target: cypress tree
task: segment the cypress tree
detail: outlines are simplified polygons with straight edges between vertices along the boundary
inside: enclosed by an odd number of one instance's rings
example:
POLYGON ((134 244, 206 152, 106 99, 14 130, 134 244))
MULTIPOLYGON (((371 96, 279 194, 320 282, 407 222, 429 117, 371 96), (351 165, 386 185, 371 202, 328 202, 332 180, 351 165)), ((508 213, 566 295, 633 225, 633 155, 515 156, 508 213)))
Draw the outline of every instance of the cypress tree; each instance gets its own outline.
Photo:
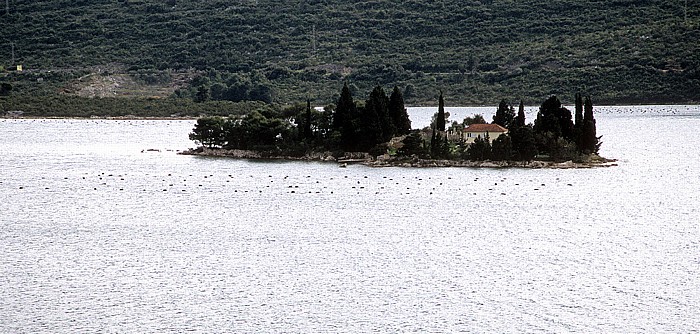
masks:
POLYGON ((524 108, 524 104, 522 100, 521 99, 519 106, 518 114, 515 120, 515 128, 525 126, 525 121, 526 121, 525 117, 524 108))
POLYGON ((596 120, 594 119, 592 102, 590 97, 586 97, 585 102, 584 109, 581 144, 581 151, 585 153, 598 153, 600 145, 599 138, 596 133, 596 120))
POLYGON ((575 98, 575 120, 574 127, 579 130, 582 126, 583 122, 583 101, 582 97, 580 93, 576 93, 575 98))
POLYGON ((352 97, 350 90, 346 82, 341 90, 341 94, 337 103, 336 109, 333 115, 332 125, 332 129, 340 131, 346 123, 346 121, 350 118, 351 110, 355 108, 355 104, 352 97))
POLYGON ((432 159, 445 159, 449 158, 450 151, 450 147, 447 136, 442 134, 434 128, 433 130, 431 141, 431 145, 430 154, 432 159))
POLYGON ((440 91, 439 100, 439 105, 438 114, 436 122, 436 130, 444 132, 445 130, 446 123, 445 119, 444 102, 443 95, 442 91, 440 91))
POLYGON ((580 93, 576 93, 575 98, 575 106, 574 129, 574 140, 578 151, 583 153, 583 116, 583 101, 582 97, 580 93))
POLYGON ((341 140, 341 148, 347 151, 351 151, 355 149, 355 144, 357 140, 355 125, 357 121, 357 109, 349 88, 346 82, 342 89, 340 98, 339 98, 333 118, 332 123, 332 130, 340 132, 341 140))
POLYGON ((389 141, 395 132, 395 128, 392 120, 389 114, 389 100, 381 86, 377 86, 372 91, 365 105, 360 122, 363 126, 360 132, 369 137, 364 139, 369 139, 370 145, 373 146, 380 143, 389 141))
POLYGON ((391 117, 396 131, 394 135, 405 135, 411 132, 411 122, 407 113, 404 103, 403 95, 397 86, 395 86, 391 95, 389 102, 389 113, 391 117))
POLYGON ((505 100, 501 100, 497 109, 496 113, 493 117, 493 121, 492 124, 496 124, 506 128, 510 130, 515 121, 515 117, 514 110, 511 105, 510 107, 505 100))

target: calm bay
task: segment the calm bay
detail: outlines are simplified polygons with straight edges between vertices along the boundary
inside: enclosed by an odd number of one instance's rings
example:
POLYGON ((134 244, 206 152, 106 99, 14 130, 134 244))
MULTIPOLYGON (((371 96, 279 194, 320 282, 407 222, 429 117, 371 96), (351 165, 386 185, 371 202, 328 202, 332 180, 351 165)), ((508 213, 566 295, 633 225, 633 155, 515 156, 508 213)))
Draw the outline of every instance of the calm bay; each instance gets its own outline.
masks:
MULTIPOLYGON (((616 167, 587 169, 371 168, 356 164, 340 169, 336 163, 237 160, 176 155, 176 151, 195 146, 187 137, 195 121, 142 120, 0 119, 0 332, 20 333, 93 332, 550 332, 697 332, 700 328, 697 312, 700 302, 700 106, 596 107, 598 134, 603 136, 602 156, 619 160, 616 167)), ((451 121, 482 112, 488 120, 496 108, 448 108, 451 121)), ((414 127, 426 126, 436 108, 410 108, 414 127)), ((528 108, 528 122, 533 120, 535 109, 528 108)))

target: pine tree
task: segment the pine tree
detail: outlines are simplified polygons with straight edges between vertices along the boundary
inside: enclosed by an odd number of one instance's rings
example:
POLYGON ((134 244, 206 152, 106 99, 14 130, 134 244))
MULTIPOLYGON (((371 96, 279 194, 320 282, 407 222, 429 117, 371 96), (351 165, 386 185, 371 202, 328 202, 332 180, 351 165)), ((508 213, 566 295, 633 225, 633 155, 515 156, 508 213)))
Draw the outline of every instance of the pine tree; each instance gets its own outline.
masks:
POLYGON ((444 132, 445 130, 446 123, 445 118, 444 103, 443 94, 441 90, 439 98, 439 103, 438 116, 436 122, 436 129, 439 131, 444 132))
POLYGON ((223 128, 224 120, 220 117, 205 117, 197 120, 195 126, 189 135, 189 139, 201 144, 205 147, 210 148, 217 148, 223 146, 224 136, 223 128))
POLYGON ((411 122, 404 104, 403 96, 401 92, 397 86, 395 86, 391 95, 389 102, 389 113, 391 117, 396 131, 394 135, 404 135, 408 134, 411 130, 411 122))

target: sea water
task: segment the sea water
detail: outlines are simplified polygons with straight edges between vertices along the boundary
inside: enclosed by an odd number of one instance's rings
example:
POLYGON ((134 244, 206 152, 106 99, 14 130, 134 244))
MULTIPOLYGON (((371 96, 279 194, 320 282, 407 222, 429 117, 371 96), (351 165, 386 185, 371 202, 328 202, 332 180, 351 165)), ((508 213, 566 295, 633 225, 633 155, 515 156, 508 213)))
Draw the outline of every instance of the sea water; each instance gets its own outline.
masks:
MULTIPOLYGON (((336 163, 237 160, 176 155, 176 151, 195 146, 187 137, 195 121, 0 119, 0 333, 108 332, 586 332, 692 332, 700 330, 700 131, 700 107, 696 106, 596 107, 598 134, 602 136, 601 156, 619 159, 617 167, 568 170, 449 168, 371 168, 356 164, 340 169, 336 163)), ((427 126, 435 108, 409 109, 415 127, 427 126)), ((488 110, 460 108, 451 111, 453 121, 478 112, 489 118, 488 110)), ((528 107, 528 120, 532 121, 534 109, 528 107)))

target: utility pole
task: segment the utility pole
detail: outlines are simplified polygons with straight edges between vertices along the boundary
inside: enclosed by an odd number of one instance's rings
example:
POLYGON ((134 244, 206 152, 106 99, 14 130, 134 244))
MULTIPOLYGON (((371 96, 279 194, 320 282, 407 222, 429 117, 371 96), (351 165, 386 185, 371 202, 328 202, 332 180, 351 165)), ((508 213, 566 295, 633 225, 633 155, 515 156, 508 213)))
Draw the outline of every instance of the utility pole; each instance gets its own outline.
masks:
POLYGON ((11 48, 12 62, 11 66, 16 66, 15 59, 15 52, 14 43, 11 43, 11 48))
POLYGON ((6 2, 6 14, 9 15, 9 0, 4 1, 6 2))
POLYGON ((684 22, 687 26, 688 15, 687 14, 687 2, 689 1, 685 0, 684 11, 684 22))

